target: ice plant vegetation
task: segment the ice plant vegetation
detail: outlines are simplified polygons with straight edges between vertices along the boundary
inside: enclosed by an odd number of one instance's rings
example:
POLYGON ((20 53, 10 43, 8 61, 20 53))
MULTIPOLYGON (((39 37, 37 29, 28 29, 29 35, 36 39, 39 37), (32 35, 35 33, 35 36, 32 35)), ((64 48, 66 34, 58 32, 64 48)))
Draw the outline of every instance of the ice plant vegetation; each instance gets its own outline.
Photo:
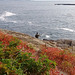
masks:
POLYGON ((30 47, 24 42, 14 37, 7 34, 4 34, 4 33, 0 31, 0 75, 49 75, 50 73, 54 68, 55 70, 56 64, 56 62, 48 59, 49 58, 45 55, 40 54, 39 58, 36 54, 35 56, 36 51, 32 48, 30 47), (49 70, 51 69, 51 71, 49 70))
MULTIPOLYGON (((33 49, 33 47, 28 46, 27 43, 26 43, 21 40, 20 40, 17 38, 7 34, 4 34, 4 33, 0 31, 0 75, 58 75, 61 73, 57 70, 60 69, 63 71, 66 70, 64 71, 70 74, 68 75, 75 75, 75 56, 73 55, 69 52, 63 51, 65 50, 60 50, 57 48, 45 47, 43 46, 40 53, 39 53, 33 49)), ((62 73, 61 75, 63 75, 62 73)))
POLYGON ((63 71, 68 73, 68 75, 75 75, 75 55, 71 53, 67 50, 61 50, 57 48, 48 47, 44 47, 41 52, 43 55, 46 54, 50 60, 56 61, 57 65, 57 67, 63 71))

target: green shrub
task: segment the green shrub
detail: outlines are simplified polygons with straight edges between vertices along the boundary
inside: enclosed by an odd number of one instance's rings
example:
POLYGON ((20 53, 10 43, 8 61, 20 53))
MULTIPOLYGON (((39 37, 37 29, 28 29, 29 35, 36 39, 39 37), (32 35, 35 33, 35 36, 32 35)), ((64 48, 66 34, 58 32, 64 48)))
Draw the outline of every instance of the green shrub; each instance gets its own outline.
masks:
POLYGON ((40 55, 40 56, 39 58, 36 54, 35 58, 32 54, 34 54, 35 51, 31 48, 33 47, 30 48, 21 41, 19 39, 12 37, 8 35, 2 34, 2 33, 0 34, 2 37, 2 38, 0 37, 0 75, 49 75, 49 73, 50 69, 51 69, 55 68, 56 64, 55 61, 49 60, 47 56, 45 55, 40 55), (36 61, 37 56, 38 58, 36 61), (7 39, 8 38, 10 39, 7 39))

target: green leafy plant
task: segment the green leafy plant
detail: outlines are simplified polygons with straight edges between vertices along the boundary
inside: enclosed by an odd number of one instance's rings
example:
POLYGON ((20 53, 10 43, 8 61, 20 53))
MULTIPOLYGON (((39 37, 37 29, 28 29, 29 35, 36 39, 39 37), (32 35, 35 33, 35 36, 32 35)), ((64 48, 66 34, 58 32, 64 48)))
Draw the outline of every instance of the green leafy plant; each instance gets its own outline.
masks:
POLYGON ((49 58, 45 55, 43 55, 37 56, 38 55, 32 56, 34 55, 36 51, 31 47, 30 47, 27 45, 22 41, 16 38, 6 34, 3 34, 1 31, 0 34, 0 75, 48 75, 50 74, 49 70, 50 72, 50 69, 55 69, 56 65, 56 62, 48 59, 49 58), (37 60, 35 59, 38 58, 37 60))

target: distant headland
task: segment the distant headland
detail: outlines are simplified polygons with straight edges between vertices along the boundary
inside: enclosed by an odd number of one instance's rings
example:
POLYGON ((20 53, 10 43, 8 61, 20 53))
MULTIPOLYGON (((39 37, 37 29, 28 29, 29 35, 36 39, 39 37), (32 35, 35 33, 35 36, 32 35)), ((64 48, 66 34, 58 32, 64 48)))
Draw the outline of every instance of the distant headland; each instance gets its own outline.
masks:
POLYGON ((75 5, 75 4, 54 4, 57 5, 75 5))

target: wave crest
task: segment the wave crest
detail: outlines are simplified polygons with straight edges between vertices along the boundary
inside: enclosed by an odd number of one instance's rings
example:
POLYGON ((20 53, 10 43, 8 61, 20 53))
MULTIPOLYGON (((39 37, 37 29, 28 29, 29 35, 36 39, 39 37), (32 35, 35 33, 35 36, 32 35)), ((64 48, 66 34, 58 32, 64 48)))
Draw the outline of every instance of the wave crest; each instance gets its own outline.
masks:
POLYGON ((75 30, 67 28, 59 28, 61 29, 72 32, 75 32, 75 30))
POLYGON ((6 19, 6 17, 13 16, 17 14, 11 12, 5 11, 5 13, 4 11, 0 17, 0 20, 3 21, 16 23, 16 21, 11 21, 6 19))

